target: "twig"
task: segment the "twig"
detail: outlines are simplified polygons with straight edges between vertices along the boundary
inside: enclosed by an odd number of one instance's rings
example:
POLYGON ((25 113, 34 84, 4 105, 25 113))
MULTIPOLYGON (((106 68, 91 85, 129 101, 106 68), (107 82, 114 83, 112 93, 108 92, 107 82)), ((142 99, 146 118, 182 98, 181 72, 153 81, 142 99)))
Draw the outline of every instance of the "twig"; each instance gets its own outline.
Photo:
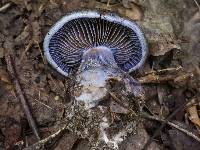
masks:
POLYGON ((123 102, 118 98, 114 92, 109 91, 110 96, 114 99, 111 99, 118 104, 126 109, 133 114, 135 114, 135 112, 127 106, 125 106, 123 102))
POLYGON ((44 139, 39 141, 39 142, 36 143, 22 150, 34 150, 39 149, 37 150, 41 149, 45 149, 43 148, 48 144, 52 143, 52 141, 53 141, 58 137, 62 135, 62 132, 63 134, 66 130, 66 126, 67 128, 66 124, 64 127, 59 130, 55 133, 44 139))
POLYGON ((47 64, 44 62, 46 62, 41 49, 38 41, 34 41, 37 45, 38 48, 40 52, 41 58, 42 56, 43 64, 47 64))
POLYGON ((185 102, 178 107, 173 113, 166 118, 164 122, 163 121, 161 125, 154 133, 154 134, 147 142, 144 146, 142 150, 146 150, 149 145, 150 145, 153 140, 160 132, 165 126, 167 122, 168 121, 177 114, 180 110, 184 109, 186 105, 188 102, 187 101, 185 102))
POLYGON ((108 8, 110 4, 110 0, 107 0, 107 6, 108 8))
POLYGON ((11 78, 13 81, 13 83, 15 87, 16 92, 21 103, 25 113, 27 117, 27 119, 31 128, 32 128, 34 134, 39 141, 40 139, 40 138, 38 130, 35 122, 30 111, 29 107, 24 95, 16 73, 13 60, 12 56, 11 56, 8 51, 5 56, 6 59, 7 69, 11 78))
POLYGON ((184 81, 190 77, 194 75, 192 74, 188 74, 190 73, 185 72, 181 66, 180 66, 176 68, 169 68, 158 70, 147 72, 145 74, 143 77, 141 77, 138 79, 141 84, 154 83, 159 83, 171 81, 177 82, 184 81))
POLYGON ((153 74, 149 74, 146 76, 142 77, 138 79, 141 84, 156 83, 160 83, 169 81, 173 81, 175 78, 175 76, 173 75, 167 75, 163 77, 159 75, 153 74))
POLYGON ((11 5, 11 3, 8 3, 6 4, 0 8, 0 12, 2 12, 9 8, 11 5))
POLYGON ((156 74, 162 73, 171 72, 179 71, 183 69, 182 66, 180 66, 176 68, 169 68, 157 70, 154 70, 149 72, 145 72, 145 75, 151 74, 155 73, 156 74))
POLYGON ((33 43, 33 41, 30 41, 28 45, 26 47, 24 51, 23 51, 19 61, 21 63, 24 58, 24 57, 28 50, 32 47, 33 43))
POLYGON ((36 99, 33 99, 36 101, 46 107, 52 110, 54 109, 44 103, 36 99))
POLYGON ((144 113, 141 115, 145 118, 155 120, 166 123, 166 124, 170 125, 170 126, 175 128, 181 131, 189 136, 193 138, 199 142, 200 142, 200 138, 196 135, 190 131, 187 130, 183 128, 179 125, 175 123, 162 119, 157 116, 153 116, 146 113, 144 113))
POLYGON ((184 81, 189 78, 193 76, 193 74, 186 73, 179 75, 164 75, 166 76, 157 75, 153 73, 152 73, 138 79, 141 84, 156 83, 161 83, 165 82, 172 81, 176 83, 183 81, 184 81))
POLYGON ((200 12, 200 7, 197 1, 195 0, 194 1, 197 6, 199 10, 199 14, 200 12))
POLYGON ((38 100, 34 98, 34 100, 38 102, 48 108, 52 110, 54 109, 44 103, 40 101, 41 100, 41 96, 40 92, 41 94, 40 90, 38 93, 39 99, 39 100, 38 100))

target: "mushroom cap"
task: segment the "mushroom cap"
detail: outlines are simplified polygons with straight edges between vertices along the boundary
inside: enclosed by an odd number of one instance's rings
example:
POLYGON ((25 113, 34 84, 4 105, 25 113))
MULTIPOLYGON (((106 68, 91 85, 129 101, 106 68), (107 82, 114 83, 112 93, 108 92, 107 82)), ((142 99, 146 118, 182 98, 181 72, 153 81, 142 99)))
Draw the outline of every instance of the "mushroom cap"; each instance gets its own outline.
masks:
POLYGON ((141 30, 136 23, 129 19, 124 17, 121 17, 113 13, 95 10, 83 10, 79 11, 76 11, 69 13, 57 22, 49 31, 46 36, 44 40, 44 53, 48 61, 57 71, 66 76, 67 76, 79 67, 82 60, 82 55, 90 49, 101 46, 106 47, 112 51, 115 61, 119 68, 125 72, 130 72, 135 70, 141 66, 144 62, 146 58, 148 50, 146 41, 144 36, 141 30))

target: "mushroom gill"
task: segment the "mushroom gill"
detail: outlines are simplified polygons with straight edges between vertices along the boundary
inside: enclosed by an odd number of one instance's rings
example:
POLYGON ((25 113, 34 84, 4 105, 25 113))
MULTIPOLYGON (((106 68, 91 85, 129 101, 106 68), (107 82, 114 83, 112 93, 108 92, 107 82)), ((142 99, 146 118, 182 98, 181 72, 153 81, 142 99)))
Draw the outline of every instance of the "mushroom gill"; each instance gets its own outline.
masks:
POLYGON ((119 68, 125 72, 130 72, 138 68, 143 64, 147 54, 147 45, 143 34, 139 27, 132 21, 126 18, 121 17, 115 14, 108 12, 86 10, 79 11, 70 13, 65 16, 54 25, 50 30, 46 36, 44 42, 44 48, 45 54, 49 63, 61 73, 66 76, 70 74, 78 68, 83 60, 83 55, 88 51, 95 48, 100 47, 107 48, 112 52, 115 62, 119 68))

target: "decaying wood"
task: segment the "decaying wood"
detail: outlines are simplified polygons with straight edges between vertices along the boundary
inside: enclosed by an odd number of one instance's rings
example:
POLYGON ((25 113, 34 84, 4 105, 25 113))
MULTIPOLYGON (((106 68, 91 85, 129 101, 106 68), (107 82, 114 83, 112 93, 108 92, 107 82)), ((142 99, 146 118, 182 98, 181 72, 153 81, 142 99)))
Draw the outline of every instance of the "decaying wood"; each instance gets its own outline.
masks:
POLYGON ((166 82, 171 81, 175 83, 178 83, 184 81, 193 76, 193 74, 192 73, 188 73, 184 71, 182 67, 177 67, 179 68, 170 68, 154 71, 149 72, 145 73, 145 76, 141 77, 138 79, 141 84, 158 83, 162 83, 166 82))

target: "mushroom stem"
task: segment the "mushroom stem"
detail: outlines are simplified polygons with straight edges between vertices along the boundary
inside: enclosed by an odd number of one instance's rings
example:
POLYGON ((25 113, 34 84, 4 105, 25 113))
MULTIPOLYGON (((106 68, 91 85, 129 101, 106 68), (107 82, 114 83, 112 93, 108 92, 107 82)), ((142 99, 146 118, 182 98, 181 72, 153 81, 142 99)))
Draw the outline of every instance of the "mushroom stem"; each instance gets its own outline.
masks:
POLYGON ((109 77, 116 77, 120 75, 120 70, 117 65, 114 59, 112 51, 109 48, 100 46, 101 47, 97 47, 87 50, 83 55, 81 65, 78 72, 77 73, 76 80, 77 78, 77 83, 75 87, 76 91, 75 98, 77 101, 81 101, 84 102, 88 109, 96 106, 99 102, 100 101, 106 98, 108 94, 108 88, 106 82, 109 77))
POLYGON ((83 54, 82 62, 80 67, 79 70, 82 71, 88 70, 94 68, 103 67, 118 68, 118 67, 113 56, 113 52, 108 48, 103 46, 98 46, 100 47, 96 47, 88 50, 83 54))

